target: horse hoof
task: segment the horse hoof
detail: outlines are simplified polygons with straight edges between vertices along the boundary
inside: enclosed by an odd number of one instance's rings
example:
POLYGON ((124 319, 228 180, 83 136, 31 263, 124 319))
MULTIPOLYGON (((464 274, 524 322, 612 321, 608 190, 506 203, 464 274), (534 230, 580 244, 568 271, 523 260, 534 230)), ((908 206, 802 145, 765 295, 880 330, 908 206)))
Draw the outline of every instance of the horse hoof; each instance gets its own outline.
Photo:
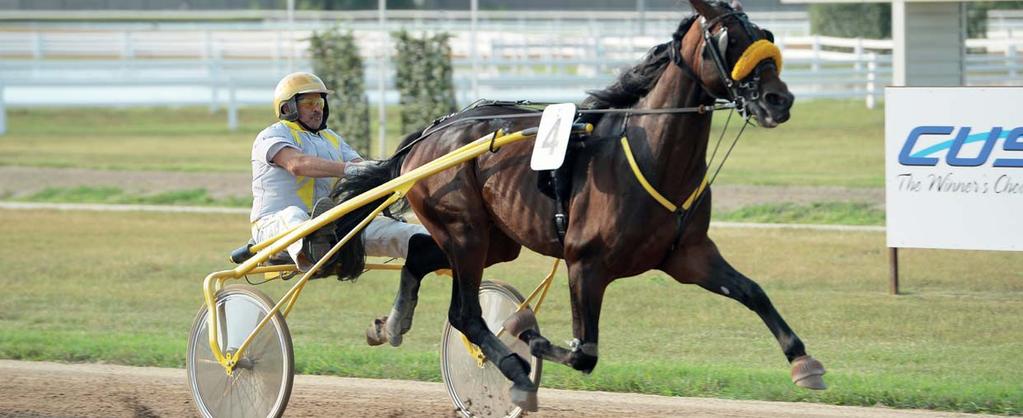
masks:
POLYGON ((534 412, 538 410, 537 389, 529 390, 518 389, 513 385, 510 391, 511 400, 513 404, 519 407, 524 411, 530 412, 534 412))
POLYGON ((503 328, 511 335, 518 338, 521 333, 527 330, 537 328, 537 321, 535 315, 531 309, 525 308, 509 316, 503 323, 503 328))
POLYGON ((792 365, 791 377, 794 384, 800 387, 816 390, 823 390, 828 388, 822 377, 826 372, 823 366, 819 361, 808 355, 804 355, 793 360, 792 365))
POLYGON ((373 346, 381 345, 389 341, 385 323, 386 325, 387 316, 375 319, 371 325, 366 329, 366 340, 368 345, 373 346))

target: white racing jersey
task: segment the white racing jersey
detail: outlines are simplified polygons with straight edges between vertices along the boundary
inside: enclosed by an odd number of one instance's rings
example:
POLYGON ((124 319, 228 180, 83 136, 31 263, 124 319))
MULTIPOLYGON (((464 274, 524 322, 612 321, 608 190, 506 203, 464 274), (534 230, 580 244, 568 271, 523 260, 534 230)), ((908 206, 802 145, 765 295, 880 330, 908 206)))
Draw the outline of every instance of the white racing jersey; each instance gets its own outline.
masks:
POLYGON ((309 132, 296 122, 281 121, 264 129, 255 139, 251 153, 253 205, 249 221, 254 222, 292 206, 302 208, 307 214, 316 200, 329 194, 337 178, 313 178, 293 175, 283 168, 273 163, 272 159, 282 149, 288 147, 294 148, 304 154, 330 160, 346 162, 361 158, 359 154, 347 144, 341 136, 328 128, 315 133, 309 132))

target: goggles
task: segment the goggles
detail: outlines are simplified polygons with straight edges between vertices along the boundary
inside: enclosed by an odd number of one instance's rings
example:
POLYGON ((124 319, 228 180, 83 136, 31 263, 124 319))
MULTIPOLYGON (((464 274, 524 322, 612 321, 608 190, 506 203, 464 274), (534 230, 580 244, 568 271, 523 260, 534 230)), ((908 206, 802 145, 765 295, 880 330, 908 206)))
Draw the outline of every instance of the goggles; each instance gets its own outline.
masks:
POLYGON ((296 103, 300 106, 310 106, 314 107, 323 108, 325 103, 323 97, 317 96, 306 96, 298 99, 296 103))

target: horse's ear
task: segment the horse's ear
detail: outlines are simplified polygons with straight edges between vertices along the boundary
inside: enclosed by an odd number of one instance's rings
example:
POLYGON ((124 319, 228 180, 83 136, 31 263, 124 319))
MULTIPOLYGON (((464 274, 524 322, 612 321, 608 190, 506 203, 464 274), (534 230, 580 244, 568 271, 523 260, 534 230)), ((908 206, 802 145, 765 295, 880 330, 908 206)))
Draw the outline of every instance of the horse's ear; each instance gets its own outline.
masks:
POLYGON ((710 4, 703 0, 688 0, 696 12, 703 17, 708 19, 712 19, 718 16, 719 11, 710 4))
POLYGON ((738 12, 742 12, 743 10, 743 6, 740 0, 732 0, 731 5, 731 6, 734 10, 738 12))

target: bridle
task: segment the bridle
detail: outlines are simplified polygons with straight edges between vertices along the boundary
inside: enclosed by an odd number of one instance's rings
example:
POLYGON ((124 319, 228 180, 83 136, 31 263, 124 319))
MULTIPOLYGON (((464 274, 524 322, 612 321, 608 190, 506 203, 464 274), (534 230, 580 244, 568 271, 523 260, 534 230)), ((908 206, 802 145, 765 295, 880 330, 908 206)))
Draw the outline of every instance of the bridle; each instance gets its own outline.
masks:
POLYGON ((755 68, 739 80, 735 80, 727 68, 727 60, 726 55, 729 42, 728 29, 723 23, 727 20, 735 20, 751 41, 751 46, 762 39, 773 44, 773 34, 766 30, 767 36, 762 36, 755 25, 749 21, 748 17, 744 12, 730 11, 709 20, 703 17, 699 18, 702 33, 703 43, 700 55, 704 57, 710 56, 725 87, 727 97, 722 97, 708 87, 681 55, 681 43, 684 35, 696 20, 690 21, 672 40, 669 53, 672 61, 708 95, 714 99, 733 103, 742 116, 747 116, 749 102, 760 99, 760 73, 764 66, 772 66, 777 70, 776 62, 771 60, 754 63, 755 68), (721 25, 717 33, 711 33, 715 25, 721 25))

